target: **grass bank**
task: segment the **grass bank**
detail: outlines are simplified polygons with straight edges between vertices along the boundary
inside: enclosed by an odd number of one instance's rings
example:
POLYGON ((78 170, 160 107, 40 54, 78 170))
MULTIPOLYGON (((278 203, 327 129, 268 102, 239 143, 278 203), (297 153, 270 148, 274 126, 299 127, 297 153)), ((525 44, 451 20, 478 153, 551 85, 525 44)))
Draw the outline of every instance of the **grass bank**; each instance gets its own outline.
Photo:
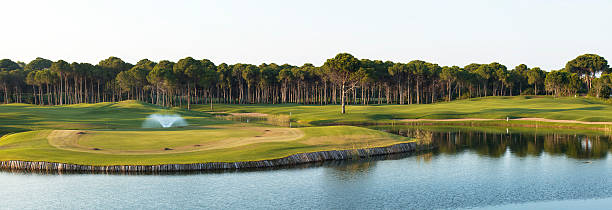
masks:
MULTIPOLYGON (((521 118, 541 118, 557 120, 574 120, 588 122, 612 122, 612 105, 600 100, 588 98, 573 98, 567 97, 559 98, 544 96, 533 97, 527 96, 516 96, 512 97, 494 97, 478 98, 431 104, 411 105, 353 105, 347 106, 347 114, 340 114, 340 105, 296 105, 292 104, 270 105, 234 105, 224 104, 215 106, 215 110, 234 113, 255 112, 276 115, 291 115, 291 120, 307 125, 360 124, 402 124, 398 119, 451 119, 474 118, 492 119, 521 118)), ((442 124, 463 124, 467 122, 471 124, 496 125, 532 125, 599 128, 608 128, 610 125, 591 125, 575 123, 565 123, 522 121, 501 122, 497 121, 466 121, 462 122, 417 122, 419 123, 442 124)), ((209 107, 201 106, 196 106, 196 110, 207 111, 209 107)), ((414 122, 407 122, 404 124, 417 124, 414 122)))

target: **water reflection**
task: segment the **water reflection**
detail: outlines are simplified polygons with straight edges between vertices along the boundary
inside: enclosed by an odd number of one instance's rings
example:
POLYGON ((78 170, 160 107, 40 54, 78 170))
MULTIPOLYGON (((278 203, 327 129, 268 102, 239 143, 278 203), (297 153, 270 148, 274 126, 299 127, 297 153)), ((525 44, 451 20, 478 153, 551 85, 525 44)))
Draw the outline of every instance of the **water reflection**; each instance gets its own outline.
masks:
POLYGON ((422 162, 427 163, 431 162, 433 157, 433 152, 429 152, 425 153, 419 154, 416 156, 416 160, 419 162, 422 162))
POLYGON ((367 174, 371 168, 375 167, 377 162, 385 160, 400 160, 414 155, 415 153, 408 152, 406 153, 400 153, 376 156, 365 158, 342 160, 335 160, 300 164, 274 167, 257 168, 225 169, 202 171, 186 171, 164 172, 121 172, 111 171, 107 172, 103 171, 93 171, 89 172, 85 171, 48 171, 32 170, 0 169, 0 173, 6 173, 16 175, 29 175, 33 174, 40 175, 76 175, 95 174, 118 175, 143 175, 166 176, 180 176, 189 175, 212 174, 221 174, 242 173, 287 170, 298 170, 321 167, 327 169, 333 174, 338 174, 338 176, 355 177, 367 174))
POLYGON ((446 127, 424 126, 420 127, 410 126, 377 126, 372 128, 404 136, 414 137, 430 141, 438 147, 433 153, 454 154, 467 151, 472 151, 482 156, 499 158, 504 155, 507 150, 514 155, 519 157, 532 156, 539 156, 544 153, 552 155, 564 155, 571 158, 580 159, 596 159, 605 157, 610 149, 610 136, 603 134, 595 134, 591 132, 582 133, 578 131, 545 130, 533 128, 515 128, 495 129, 484 127, 446 127))
POLYGON ((330 170, 326 170, 324 171, 331 176, 328 177, 333 177, 337 179, 342 181, 357 180, 366 177, 370 174, 373 169, 378 161, 374 160, 363 160, 359 161, 356 161, 352 163, 348 164, 344 163, 326 167, 330 170))
MULTIPOLYGON (((408 153, 354 160, 324 162, 277 168, 235 170, 210 172, 172 173, 136 176, 87 174, 71 175, 51 175, 26 172, 0 172, 0 197, 7 198, 0 201, 0 209, 26 209, 34 207, 42 209, 102 209, 109 206, 122 209, 223 209, 232 208, 255 209, 293 209, 297 207, 307 209, 448 209, 482 207, 487 209, 492 206, 525 203, 530 206, 504 206, 500 208, 516 208, 551 209, 551 201, 607 198, 612 197, 612 165, 609 159, 595 159, 607 156, 610 135, 577 131, 532 129, 469 127, 426 127, 386 127, 381 129, 410 136, 419 136, 439 145, 435 151, 412 155, 408 153)), ((587 208, 592 201, 588 200, 579 207, 587 208)), ((564 202, 560 208, 568 206, 564 202)))

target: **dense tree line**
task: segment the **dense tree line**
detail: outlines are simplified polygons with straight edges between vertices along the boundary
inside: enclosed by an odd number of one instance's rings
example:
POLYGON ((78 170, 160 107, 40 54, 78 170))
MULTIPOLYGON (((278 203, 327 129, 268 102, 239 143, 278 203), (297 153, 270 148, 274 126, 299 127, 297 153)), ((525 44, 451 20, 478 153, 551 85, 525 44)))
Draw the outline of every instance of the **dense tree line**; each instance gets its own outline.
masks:
POLYGON ((167 106, 185 106, 189 108, 191 104, 233 103, 240 104, 252 103, 349 104, 419 104, 487 96, 540 95, 570 96, 586 94, 602 98, 610 97, 612 83, 609 65, 603 57, 592 54, 582 55, 568 62, 564 69, 548 71, 535 67, 531 68, 523 64, 510 69, 496 62, 488 64, 470 64, 466 66, 441 66, 437 64, 418 60, 403 63, 376 60, 358 59, 347 53, 341 53, 318 67, 311 64, 305 64, 301 66, 269 64, 215 64, 209 60, 198 60, 188 57, 175 62, 166 60, 156 62, 144 59, 134 64, 127 63, 116 57, 111 57, 96 64, 48 60, 43 58, 37 58, 28 63, 16 62, 6 59, 0 60, 0 101, 7 103, 30 103, 42 105, 55 105, 117 101, 131 99, 167 106))

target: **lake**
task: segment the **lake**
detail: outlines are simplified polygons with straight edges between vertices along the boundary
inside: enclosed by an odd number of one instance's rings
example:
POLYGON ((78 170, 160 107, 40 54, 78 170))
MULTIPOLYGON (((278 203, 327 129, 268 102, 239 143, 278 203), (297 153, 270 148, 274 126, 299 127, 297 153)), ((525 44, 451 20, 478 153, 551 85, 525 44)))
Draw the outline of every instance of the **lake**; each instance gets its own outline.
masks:
POLYGON ((610 155, 610 135, 589 131, 578 131, 526 128, 494 128, 411 126, 381 126, 372 128, 402 135, 423 138, 439 146, 431 152, 385 156, 364 160, 336 161, 277 169, 196 173, 160 174, 155 175, 137 174, 126 175, 116 174, 52 174, 13 172, 5 171, 0 173, 0 209, 118 209, 137 209, 160 208, 184 209, 201 208, 226 208, 289 209, 296 208, 341 209, 399 208, 420 209, 453 208, 521 208, 544 209, 607 208, 612 201, 612 163, 610 155))

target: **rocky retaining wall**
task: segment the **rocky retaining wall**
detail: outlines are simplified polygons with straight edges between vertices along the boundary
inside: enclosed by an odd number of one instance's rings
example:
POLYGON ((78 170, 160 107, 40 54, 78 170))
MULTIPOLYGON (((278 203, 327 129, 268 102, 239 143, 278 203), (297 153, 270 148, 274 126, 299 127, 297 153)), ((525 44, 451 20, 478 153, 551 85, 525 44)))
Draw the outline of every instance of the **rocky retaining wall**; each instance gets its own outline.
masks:
POLYGON ((389 146, 349 150, 339 150, 304 153, 292 155, 282 158, 267 160, 235 162, 218 162, 204 163, 182 164, 144 165, 126 165, 94 166, 60 163, 21 161, 0 161, 0 169, 36 171, 64 171, 87 172, 157 172, 188 171, 223 170, 231 169, 254 168, 274 167, 316 162, 328 160, 340 160, 362 158, 373 156, 383 155, 407 152, 431 148, 428 146, 417 145, 416 143, 402 143, 389 146))

